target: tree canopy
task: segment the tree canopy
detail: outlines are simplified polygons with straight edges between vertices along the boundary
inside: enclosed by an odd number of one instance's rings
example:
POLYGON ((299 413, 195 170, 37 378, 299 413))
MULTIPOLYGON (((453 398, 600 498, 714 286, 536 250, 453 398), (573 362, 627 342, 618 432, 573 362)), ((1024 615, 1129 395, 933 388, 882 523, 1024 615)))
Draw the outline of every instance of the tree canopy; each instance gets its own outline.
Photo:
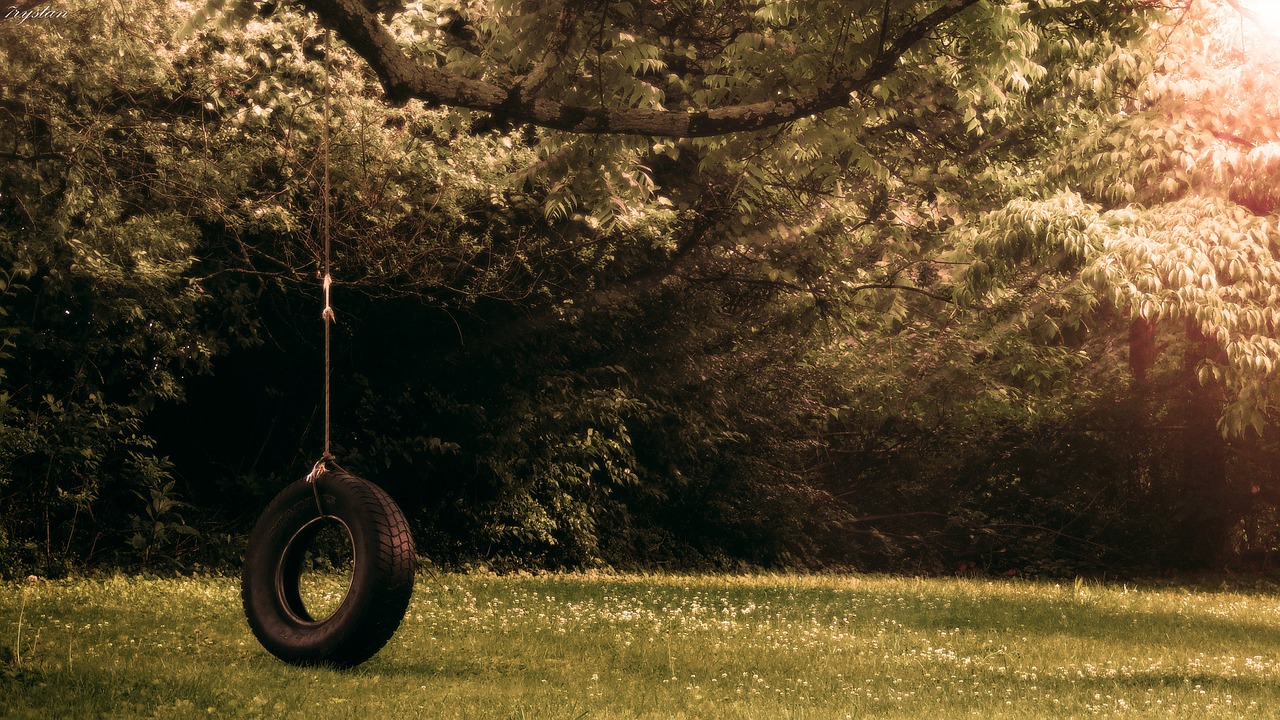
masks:
POLYGON ((822 2, 241 2, 222 0, 202 7, 124 2, 116 13, 84 1, 58 23, 0 25, 8 82, 0 91, 0 565, 110 558, 131 562, 230 555, 245 512, 313 463, 318 430, 319 230, 330 191, 337 307, 335 450, 347 467, 374 476, 409 508, 426 553, 454 565, 816 564, 1063 572, 1148 563, 1206 563, 1231 543, 1276 544, 1265 514, 1280 479, 1259 469, 1277 449, 1273 427, 1276 301, 1272 89, 1260 38, 1230 5, 1038 1, 822 2), (1177 448, 1212 445, 1215 461, 1198 463, 1177 448), (1180 536, 1211 549, 1194 560, 1180 536))
MULTIPOLYGON (((989 254, 1006 269, 1024 260, 1066 254, 1076 258, 1082 284, 1133 317, 1153 323, 1187 324, 1216 348, 1197 369, 1203 385, 1223 385, 1230 395, 1220 425, 1225 434, 1238 436, 1249 430, 1260 433, 1276 407, 1275 369, 1280 362, 1277 253, 1275 153, 1277 149, 1275 45, 1267 30, 1245 20, 1234 4, 1198 2, 1176 11, 1171 22, 1152 31, 1144 41, 1149 49, 1126 57, 1134 70, 1111 102, 1098 107, 1071 131, 1071 140, 1034 179, 1035 190, 968 229, 978 254, 989 254)), ((993 266, 983 260, 966 271, 975 282, 993 266)))
MULTIPOLYGON (((497 3, 475 14, 455 7, 442 25, 444 45, 463 50, 455 59, 478 61, 477 65, 446 67, 411 56, 377 15, 378 5, 357 0, 322 0, 306 4, 371 65, 392 102, 410 99, 495 113, 511 121, 579 133, 641 135, 655 137, 696 137, 765 129, 849 104, 851 96, 866 92, 892 74, 904 56, 951 18, 977 4, 979 0, 949 0, 939 3, 886 3, 849 7, 847 3, 788 3, 747 6, 736 3, 497 3)), ((404 11, 403 7, 387 9, 387 17, 404 11)))

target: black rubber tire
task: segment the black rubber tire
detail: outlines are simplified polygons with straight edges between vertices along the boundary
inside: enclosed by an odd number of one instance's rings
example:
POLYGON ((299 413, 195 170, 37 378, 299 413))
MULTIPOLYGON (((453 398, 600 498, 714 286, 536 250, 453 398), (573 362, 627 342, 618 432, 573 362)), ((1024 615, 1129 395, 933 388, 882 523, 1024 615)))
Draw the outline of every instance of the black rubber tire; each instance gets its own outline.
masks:
POLYGON ((289 664, 351 667, 360 664, 378 652, 394 634, 403 619, 412 593, 416 564, 415 550, 407 521, 397 504, 378 486, 344 472, 328 471, 316 478, 314 487, 304 479, 287 486, 266 508, 250 535, 244 562, 241 591, 244 613, 255 636, 270 653, 289 664), (351 584, 339 607, 324 620, 315 621, 304 607, 299 590, 303 559, 308 546, 324 525, 335 521, 345 527, 351 539, 353 566, 351 584), (325 512, 322 516, 317 507, 317 491, 325 512))

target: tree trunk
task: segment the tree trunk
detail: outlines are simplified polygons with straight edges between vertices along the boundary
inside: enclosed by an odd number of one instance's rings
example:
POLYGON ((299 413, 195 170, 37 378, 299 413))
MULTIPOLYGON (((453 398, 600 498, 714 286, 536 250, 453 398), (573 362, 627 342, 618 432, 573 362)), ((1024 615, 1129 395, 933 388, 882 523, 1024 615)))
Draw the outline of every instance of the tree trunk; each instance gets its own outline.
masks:
POLYGON ((1187 320, 1187 343, 1181 377, 1184 427, 1181 466, 1184 504, 1179 518, 1181 527, 1176 543, 1180 547, 1181 565, 1187 569, 1211 569, 1219 566, 1229 549, 1231 531, 1238 519, 1232 489, 1228 486, 1227 467, 1227 444, 1217 425, 1224 403, 1222 388, 1217 385, 1202 385, 1197 376, 1197 368, 1205 360, 1219 359, 1223 352, 1212 339, 1204 336, 1195 320, 1187 320))
POLYGON ((1148 320, 1137 316, 1132 321, 1129 328, 1128 346, 1129 350, 1129 368, 1131 373, 1132 385, 1133 389, 1144 389, 1150 384, 1150 374, 1155 362, 1158 353, 1155 340, 1155 325, 1148 320))

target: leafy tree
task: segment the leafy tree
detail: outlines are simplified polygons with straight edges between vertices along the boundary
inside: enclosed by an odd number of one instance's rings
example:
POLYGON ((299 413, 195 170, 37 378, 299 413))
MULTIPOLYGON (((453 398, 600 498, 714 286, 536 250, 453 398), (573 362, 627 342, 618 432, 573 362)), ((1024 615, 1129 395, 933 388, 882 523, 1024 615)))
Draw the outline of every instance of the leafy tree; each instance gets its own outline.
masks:
MULTIPOLYGON (((314 369, 299 374, 299 358, 316 358, 314 341, 297 318, 313 316, 319 203, 324 46, 293 14, 156 50, 86 6, 78 22, 16 36, 10 64, 23 80, 8 117, 11 283, 6 389, 14 409, 6 418, 8 563, 98 559, 119 552, 150 560, 180 550, 193 512, 177 496, 224 514, 303 468, 318 386, 314 369), (88 189, 69 231, 33 199, 59 205, 39 184, 88 189), (75 411, 57 428, 41 418, 46 395, 75 411), (67 63, 52 73, 41 44, 69 46, 67 63), (89 300, 76 335, 61 309, 89 300), (100 364, 115 371, 107 380, 61 369, 100 364), (40 145, 31 128, 71 128, 40 145), (95 69, 107 79, 82 70, 101 56, 124 59, 95 69), (66 75, 88 83, 66 89, 53 80, 66 75), (92 162, 65 150, 92 147, 92 162), (98 234, 77 234, 91 217, 98 234), (129 324, 111 321, 118 303, 129 324)), ((331 64, 333 117, 363 120, 331 128, 336 262, 342 272, 339 304, 343 416, 367 421, 338 428, 344 459, 422 502, 435 528, 449 529, 438 556, 464 560, 487 554, 568 565, 634 557, 641 535, 690 557, 766 555, 744 546, 722 551, 711 529, 694 546, 678 538, 688 532, 657 503, 634 516, 634 533, 609 533, 601 522, 629 523, 626 502, 609 498, 632 492, 636 506, 667 494, 659 482, 642 489, 638 479, 686 462, 690 485, 739 483, 723 464, 744 462, 724 450, 751 444, 724 403, 675 421, 669 391, 637 397, 637 380, 616 362, 644 340, 607 337, 585 311, 611 307, 615 318, 637 315, 627 300, 662 283, 661 263, 706 237, 718 190, 695 196, 698 212, 657 203, 624 227, 603 228, 580 215, 547 218, 544 182, 505 180, 536 159, 522 132, 469 135, 446 112, 388 108, 367 92, 365 79, 339 56, 331 64), (632 432, 647 437, 643 460, 630 445, 632 432)), ((729 344, 724 332, 704 339, 702 318, 683 314, 671 353, 686 357, 706 342, 729 344)), ((170 32, 169 20, 154 9, 135 18, 151 38, 170 32)), ((679 503, 687 516, 703 512, 702 491, 679 503)), ((768 515, 728 503, 723 526, 740 525, 733 512, 768 515)), ((638 376, 661 375, 662 352, 638 376)))
POLYGON ((177 149, 166 123, 182 100, 175 91, 175 74, 158 62, 148 37, 173 31, 157 12, 130 18, 138 34, 120 32, 118 16, 85 10, 51 22, 3 23, 1 59, 7 80, 0 98, 0 283, 0 553, 0 559, 59 569, 64 561, 111 554, 123 538, 111 536, 104 517, 149 518, 137 544, 140 552, 190 530, 168 503, 170 464, 143 427, 144 416, 157 404, 182 398, 184 376, 208 370, 211 357, 235 340, 235 324, 220 331, 200 318, 208 296, 192 275, 201 230, 183 213, 183 198, 160 181, 177 149), (95 46, 73 40, 108 35, 112 41, 95 46), (159 503, 148 516, 143 501, 159 503))
MULTIPOLYGON (((1225 435, 1239 436, 1248 428, 1260 433, 1274 402, 1273 374, 1277 359, 1275 290, 1278 270, 1273 254, 1274 185, 1267 157, 1276 134, 1268 99, 1277 78, 1268 68, 1270 51, 1254 29, 1228 3, 1192 3, 1145 41, 1151 46, 1124 59, 1133 69, 1122 93, 1080 128, 1040 179, 1047 191, 993 214, 972 231, 977 254, 994 256, 1007 266, 1024 259, 1065 253, 1074 257, 1085 284, 1142 322, 1189 324, 1192 335, 1213 346, 1196 369, 1201 384, 1220 384, 1230 396, 1220 424, 1225 435)), ((990 266, 984 261, 969 272, 971 281, 990 266)))
MULTIPOLYGON (((1275 81, 1267 44, 1232 3, 1202 2, 1177 9, 1140 44, 1112 59, 1125 71, 1092 79, 1112 98, 1080 114, 1080 121, 1063 129, 1068 141, 1030 176, 1018 198, 960 231, 973 261, 959 278, 971 298, 1025 276, 1047 261, 1079 281, 1068 287, 1076 310, 1053 318, 1053 323, 1090 324, 1092 313, 1118 310, 1126 319, 1135 391, 1151 404, 1133 420, 1142 427, 1175 427, 1179 441, 1167 452, 1180 463, 1167 469, 1185 498, 1171 514, 1182 517, 1181 543, 1171 543, 1196 566, 1218 562, 1234 540, 1233 531, 1273 481, 1242 453, 1273 446, 1276 350, 1274 184, 1266 154, 1275 137, 1270 100, 1275 81), (1230 447, 1223 437, 1240 439, 1230 447)), ((1139 466, 1135 475, 1150 478, 1154 466, 1139 466)))
MULTIPOLYGON (((1151 470, 1099 437, 1053 445, 1062 427, 1081 427, 1093 406, 1125 384, 1101 309, 1135 306, 1103 257, 1134 258, 1135 208, 1110 207, 1082 187, 1117 170, 1080 153, 1149 75, 1151 49, 1127 45, 1148 24, 1147 3, 1046 2, 726 3, 418 3, 406 8, 308 0, 299 4, 213 3, 241 16, 231 31, 205 29, 156 48, 107 30, 107 14, 85 12, 83 57, 125 57, 95 72, 121 74, 65 96, 30 51, 22 94, 52 93, 47 103, 11 106, 14 188, 65 176, 94 189, 102 229, 85 252, 166 253, 165 272, 119 273, 148 292, 113 283, 103 261, 84 282, 106 308, 141 295, 144 323, 104 329, 49 351, 60 360, 88 351, 102 358, 136 342, 158 347, 101 393, 108 402, 129 403, 141 466, 120 464, 120 440, 72 438, 22 424, 66 375, 18 376, 40 330, 10 321, 11 453, 28 463, 9 533, 31 539, 50 500, 34 491, 46 457, 20 448, 19 437, 114 451, 116 498, 138 521, 112 530, 120 542, 170 542, 154 532, 193 516, 172 494, 231 518, 310 465, 318 431, 317 261, 327 163, 338 287, 336 440, 341 461, 384 482, 415 514, 429 555, 451 562, 566 565, 672 562, 772 564, 895 557, 889 545, 930 530, 869 521, 912 492, 923 501, 914 517, 936 512, 944 529, 917 558, 941 566, 973 550, 995 557, 1034 530, 1044 541, 1003 567, 1051 566, 1066 551, 1082 564, 1113 561, 1061 527, 1094 506, 1104 467, 1067 486, 1051 464, 1105 456, 1151 470), (52 164, 32 138, 41 126, 97 129, 80 139, 110 160, 52 164), (347 42, 327 43, 301 8, 313 10, 347 42), (332 117, 325 162, 325 93, 332 117), (92 93, 123 88, 108 105, 92 93)), ((51 247, 73 246, 44 213, 19 217, 19 204, 57 197, 30 189, 5 217, 13 239, 38 226, 51 247)), ((1102 526, 1154 497, 1120 487, 1102 526)), ((83 518, 67 548, 92 546, 83 518)), ((43 292, 64 302, 78 287, 47 284, 43 292)), ((102 519, 101 491, 78 506, 102 519)), ((170 22, 138 10, 166 38, 170 22)), ((36 317, 17 303, 8 318, 36 317)))

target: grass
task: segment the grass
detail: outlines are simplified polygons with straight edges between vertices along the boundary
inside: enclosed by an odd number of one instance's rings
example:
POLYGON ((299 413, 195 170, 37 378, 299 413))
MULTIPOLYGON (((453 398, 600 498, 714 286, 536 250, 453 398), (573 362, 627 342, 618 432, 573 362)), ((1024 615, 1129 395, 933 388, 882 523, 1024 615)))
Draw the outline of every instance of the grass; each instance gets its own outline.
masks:
POLYGON ((238 580, 222 577, 148 579, 124 577, 0 585, 0 718, 127 718, 256 717, 270 718, 851 718, 1234 717, 1280 717, 1280 598, 1273 589, 1136 588, 1124 585, 860 576, 664 576, 556 575, 528 577, 457 576, 421 577, 405 623, 385 651, 354 671, 290 668, 267 655, 250 635, 239 610, 238 580))

